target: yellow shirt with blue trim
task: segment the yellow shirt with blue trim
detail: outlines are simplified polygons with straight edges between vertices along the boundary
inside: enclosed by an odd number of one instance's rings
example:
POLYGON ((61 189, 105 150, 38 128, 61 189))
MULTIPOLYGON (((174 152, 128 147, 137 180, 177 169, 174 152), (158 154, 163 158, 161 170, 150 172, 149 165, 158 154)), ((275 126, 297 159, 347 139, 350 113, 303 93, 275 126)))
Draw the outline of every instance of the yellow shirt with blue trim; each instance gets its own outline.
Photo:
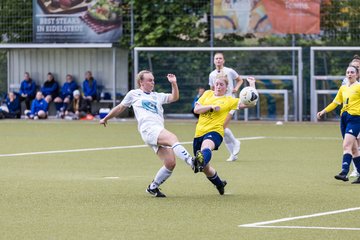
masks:
POLYGON ((355 115, 360 116, 360 83, 356 82, 350 86, 345 85, 341 86, 337 94, 332 103, 328 105, 325 109, 326 112, 330 112, 336 108, 337 106, 342 104, 341 114, 346 111, 347 112, 352 115, 355 116, 355 115))
POLYGON ((219 111, 210 111, 200 114, 198 122, 196 126, 195 137, 199 137, 205 134, 213 131, 218 132, 222 136, 224 136, 224 123, 228 114, 232 110, 238 109, 239 99, 231 96, 221 96, 219 97, 214 95, 214 91, 210 90, 206 90, 197 102, 203 106, 213 105, 221 107, 219 111))

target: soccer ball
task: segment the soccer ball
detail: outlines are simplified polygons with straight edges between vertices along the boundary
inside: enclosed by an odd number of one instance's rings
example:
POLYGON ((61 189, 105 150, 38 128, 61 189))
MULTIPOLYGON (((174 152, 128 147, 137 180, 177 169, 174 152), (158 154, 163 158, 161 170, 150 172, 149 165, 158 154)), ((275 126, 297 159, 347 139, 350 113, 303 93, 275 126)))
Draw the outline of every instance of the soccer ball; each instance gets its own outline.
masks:
POLYGON ((240 98, 241 103, 242 103, 248 106, 254 106, 256 105, 259 98, 259 95, 256 89, 252 87, 249 86, 242 89, 239 96, 240 98))

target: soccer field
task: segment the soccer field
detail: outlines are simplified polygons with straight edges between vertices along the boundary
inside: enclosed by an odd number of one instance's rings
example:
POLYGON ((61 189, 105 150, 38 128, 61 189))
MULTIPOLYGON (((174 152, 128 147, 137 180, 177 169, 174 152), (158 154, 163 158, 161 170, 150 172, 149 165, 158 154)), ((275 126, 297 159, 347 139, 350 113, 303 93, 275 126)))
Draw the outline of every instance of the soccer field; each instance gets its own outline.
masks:
MULTIPOLYGON (((213 154, 212 163, 220 176, 228 182, 222 197, 201 173, 195 174, 179 158, 173 176, 160 187, 167 197, 163 199, 154 198, 144 191, 162 164, 151 149, 145 146, 138 133, 136 124, 133 120, 112 122, 105 128, 95 122, 77 121, 0 121, 1 136, 0 169, 0 239, 158 239, 223 239, 276 240, 283 239, 300 240, 311 239, 322 240, 337 239, 346 240, 359 239, 360 229, 360 185, 336 181, 333 176, 341 170, 342 144, 338 123, 287 123, 283 124, 232 122, 230 126, 234 133, 242 142, 238 162, 225 162, 228 155, 224 145, 213 154)), ((191 153, 195 121, 166 120, 166 127, 177 135, 191 153)))

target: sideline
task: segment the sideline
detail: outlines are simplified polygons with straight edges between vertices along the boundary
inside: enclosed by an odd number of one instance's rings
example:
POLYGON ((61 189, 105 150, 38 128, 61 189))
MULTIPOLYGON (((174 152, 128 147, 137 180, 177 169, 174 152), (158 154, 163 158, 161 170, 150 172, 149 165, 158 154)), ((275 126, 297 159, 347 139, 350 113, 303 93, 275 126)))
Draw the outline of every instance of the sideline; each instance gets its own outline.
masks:
POLYGON ((284 218, 275 220, 260 222, 248 224, 238 225, 238 227, 259 228, 275 228, 306 229, 315 229, 336 230, 343 230, 360 231, 360 228, 354 228, 332 227, 323 227, 301 226, 264 226, 266 225, 283 222, 291 221, 301 219, 305 219, 322 216, 337 214, 347 212, 356 211, 360 210, 360 207, 354 207, 356 208, 351 208, 333 211, 326 212, 300 216, 294 217, 284 218))

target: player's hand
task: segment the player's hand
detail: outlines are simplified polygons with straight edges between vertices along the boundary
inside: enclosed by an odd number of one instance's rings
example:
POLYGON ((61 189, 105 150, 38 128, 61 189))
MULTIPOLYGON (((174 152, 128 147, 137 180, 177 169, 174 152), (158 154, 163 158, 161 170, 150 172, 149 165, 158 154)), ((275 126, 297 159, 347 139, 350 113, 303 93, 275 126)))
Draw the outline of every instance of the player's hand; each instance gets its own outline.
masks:
POLYGON ((177 81, 176 76, 173 74, 168 74, 167 77, 169 82, 172 83, 176 83, 177 81))
POLYGON ((319 119, 319 121, 324 114, 324 111, 319 111, 321 112, 318 112, 316 116, 317 116, 317 119, 319 119))
POLYGON ((212 106, 213 111, 218 112, 220 110, 220 106, 212 106))
POLYGON ((104 126, 105 128, 107 124, 107 120, 103 119, 102 118, 99 122, 99 124, 105 125, 104 126))
POLYGON ((257 82, 256 81, 254 77, 247 77, 247 79, 246 79, 249 84, 257 82))

